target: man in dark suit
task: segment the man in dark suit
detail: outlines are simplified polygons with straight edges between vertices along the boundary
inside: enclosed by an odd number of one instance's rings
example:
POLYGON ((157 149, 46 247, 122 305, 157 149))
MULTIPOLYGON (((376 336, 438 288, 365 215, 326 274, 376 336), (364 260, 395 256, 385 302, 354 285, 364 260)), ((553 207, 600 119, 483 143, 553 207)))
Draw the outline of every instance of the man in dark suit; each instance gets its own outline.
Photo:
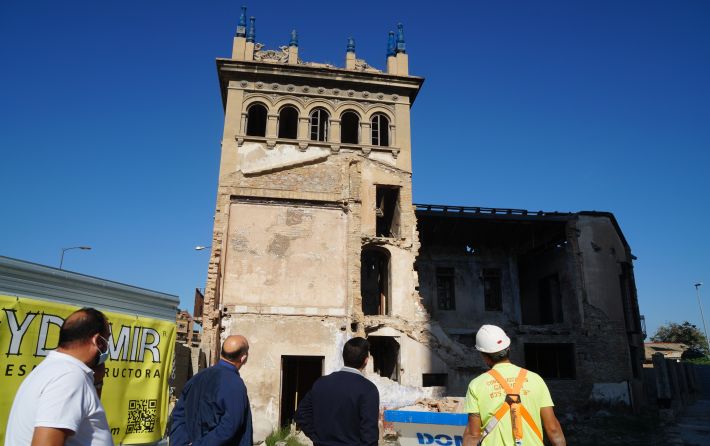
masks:
POLYGON ((295 416, 295 420, 304 433, 312 440, 315 446, 339 446, 344 445, 377 446, 379 436, 378 422, 379 410, 379 394, 376 386, 361 373, 367 365, 369 354, 369 343, 365 338, 358 337, 348 340, 343 349, 344 366, 342 370, 320 378, 314 384, 311 390, 300 403, 295 416))

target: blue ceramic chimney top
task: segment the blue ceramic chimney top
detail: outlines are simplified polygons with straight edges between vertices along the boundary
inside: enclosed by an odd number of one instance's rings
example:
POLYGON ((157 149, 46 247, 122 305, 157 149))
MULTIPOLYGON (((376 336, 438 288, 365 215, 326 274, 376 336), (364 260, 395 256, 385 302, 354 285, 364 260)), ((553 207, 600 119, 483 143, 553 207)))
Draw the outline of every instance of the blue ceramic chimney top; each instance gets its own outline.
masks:
POLYGON ((388 37, 387 48, 387 57, 394 56, 395 54, 395 38, 394 33, 393 31, 389 31, 388 37))
POLYGON ((255 42, 255 16, 254 18, 253 16, 249 18, 249 28, 246 37, 247 42, 255 42))
POLYGON ((347 53, 355 53, 355 42, 353 38, 354 37, 349 37, 348 40, 346 50, 347 53))
POLYGON ((297 32, 294 28, 294 30, 292 30, 290 39, 289 43, 289 47, 298 47, 298 39, 297 32))
POLYGON ((246 6, 242 6, 241 8, 241 12, 237 28, 236 35, 238 37, 245 37, 246 35, 246 6))
POLYGON ((398 32, 397 30, 396 49, 396 53, 406 53, 406 46, 404 38, 403 26, 400 22, 397 26, 398 32))

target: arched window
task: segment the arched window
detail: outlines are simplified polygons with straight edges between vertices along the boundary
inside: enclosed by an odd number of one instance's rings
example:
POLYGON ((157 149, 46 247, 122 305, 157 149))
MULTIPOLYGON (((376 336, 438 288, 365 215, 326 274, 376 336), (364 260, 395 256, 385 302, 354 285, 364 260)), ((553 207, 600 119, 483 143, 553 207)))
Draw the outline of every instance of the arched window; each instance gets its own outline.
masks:
POLYGON ((259 103, 256 103, 249 106, 247 114, 246 135, 251 136, 259 136, 264 137, 266 134, 267 110, 263 104, 259 103))
POLYGON ((390 256, 388 251, 379 247, 373 246, 366 246, 362 248, 361 257, 361 288, 362 308, 364 315, 386 315, 390 314, 389 279, 390 275, 390 256))
POLYGON ((327 141, 327 137, 329 120, 329 115, 327 111, 321 108, 317 108, 311 112, 310 119, 310 139, 316 141, 327 141))
POLYGON ((381 146, 389 146, 389 120, 384 114, 378 113, 373 116, 371 122, 372 141, 372 145, 381 146))
POLYGON ((293 106, 285 106, 279 111, 278 132, 278 138, 297 139, 298 117, 298 111, 293 106))
POLYGON ((359 135, 360 123, 359 116, 355 113, 351 111, 347 111, 341 115, 341 142, 349 144, 359 144, 359 135))

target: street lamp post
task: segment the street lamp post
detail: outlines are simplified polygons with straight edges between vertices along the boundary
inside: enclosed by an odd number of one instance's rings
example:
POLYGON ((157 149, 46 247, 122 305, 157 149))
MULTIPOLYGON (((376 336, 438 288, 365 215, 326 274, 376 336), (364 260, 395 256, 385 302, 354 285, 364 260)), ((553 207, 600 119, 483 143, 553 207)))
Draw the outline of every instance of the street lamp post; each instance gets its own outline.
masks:
POLYGON ((696 293, 700 310, 700 313, 707 344, 708 344, 708 351, 710 355, 710 338, 708 338, 708 334, 706 326, 701 302, 700 289, 701 285, 702 287, 702 282, 699 282, 694 284, 694 285, 696 289, 696 293))
POLYGON ((89 250, 93 249, 89 246, 76 246, 74 247, 62 248, 59 267, 60 271, 62 269, 64 256, 65 252, 71 250, 77 249, 84 250, 89 250))

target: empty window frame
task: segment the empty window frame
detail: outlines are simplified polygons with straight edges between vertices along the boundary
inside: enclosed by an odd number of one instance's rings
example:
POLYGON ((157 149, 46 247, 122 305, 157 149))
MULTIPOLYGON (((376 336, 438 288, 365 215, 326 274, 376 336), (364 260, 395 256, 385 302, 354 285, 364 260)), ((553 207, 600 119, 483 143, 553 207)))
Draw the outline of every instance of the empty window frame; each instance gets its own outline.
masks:
POLYGON ((448 379, 448 374, 444 373, 423 373, 422 376, 422 387, 436 387, 434 386, 446 387, 448 379))
POLYGON ((278 132, 278 138, 283 139, 296 139, 298 131, 298 112, 296 108, 291 106, 285 106, 279 111, 278 132))
POLYGON ((563 322, 561 299, 560 283, 558 274, 554 274, 541 278, 538 283, 538 291, 540 310, 541 324, 551 324, 563 322))
POLYGON ((526 368, 537 373, 544 379, 575 379, 576 375, 574 349, 574 345, 570 343, 526 343, 524 346, 525 360, 526 368))
POLYGON ((255 103, 248 107, 247 114, 246 135, 251 136, 259 136, 264 137, 266 134, 267 109, 263 104, 255 103))
POLYGON ((317 108, 310 113, 310 139, 314 141, 327 141, 327 137, 329 124, 329 114, 325 109, 317 108))
POLYGON ((341 115, 341 143, 350 144, 359 144, 360 120, 357 114, 351 111, 347 111, 341 115))
POLYGON ((400 230, 400 216, 399 191, 399 187, 393 186, 376 185, 376 237, 398 237, 400 230))
POLYGON ((374 372, 381 376, 395 381, 399 381, 399 361, 400 346, 395 337, 387 336, 368 336, 368 341, 370 345, 370 351, 373 361, 373 366, 374 372))
POLYGON ((484 296, 484 307, 485 311, 502 311, 502 299, 501 276, 500 268, 484 268, 482 272, 482 276, 484 296))
MULTIPOLYGON (((523 324, 536 325, 546 325, 559 323, 563 322, 562 300, 559 276, 557 273, 534 279, 521 283, 521 306, 522 320, 523 324)), ((522 269, 520 275, 522 278, 525 274, 522 269)))
POLYGON ((455 272, 454 268, 448 268, 440 267, 436 269, 436 284, 437 306, 439 310, 455 310, 455 272))
POLYGON ((371 123, 372 145, 379 146, 389 146, 389 120, 384 114, 378 113, 372 116, 371 123))
POLYGON ((368 246, 363 248, 361 255, 361 290, 362 308, 364 315, 388 315, 390 306, 389 299, 389 252, 382 248, 372 246, 368 246))

